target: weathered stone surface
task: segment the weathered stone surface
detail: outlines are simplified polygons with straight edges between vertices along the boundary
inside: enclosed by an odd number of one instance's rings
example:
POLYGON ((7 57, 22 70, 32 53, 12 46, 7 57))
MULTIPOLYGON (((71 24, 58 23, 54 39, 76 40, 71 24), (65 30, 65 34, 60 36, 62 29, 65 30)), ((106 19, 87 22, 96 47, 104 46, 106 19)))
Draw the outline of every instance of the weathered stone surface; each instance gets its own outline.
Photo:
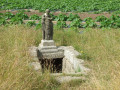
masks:
POLYGON ((56 79, 56 80, 61 83, 69 82, 73 80, 82 80, 82 81, 86 80, 85 77, 81 77, 69 76, 59 76, 54 78, 56 79))
MULTIPOLYGON (((65 57, 64 57, 65 59, 64 59, 64 62, 68 63, 65 66, 63 66, 64 68, 63 70, 65 70, 66 71, 66 73, 74 73, 75 72, 75 73, 82 72, 82 73, 86 73, 89 72, 90 69, 86 68, 84 65, 84 60, 81 59, 78 59, 77 56, 81 54, 75 50, 74 49, 72 46, 67 46, 66 48, 65 46, 58 47, 64 50, 64 55, 65 57), (74 69, 71 69, 71 72, 70 72, 67 67, 70 67, 74 69)), ((63 64, 64 65, 64 64, 63 64)), ((63 72, 64 72, 64 71, 63 72)))
POLYGON ((38 58, 37 54, 37 50, 38 48, 34 46, 30 47, 29 48, 29 53, 33 60, 37 62, 39 61, 38 58))
POLYGON ((63 52, 57 51, 59 52, 54 53, 56 52, 52 53, 41 53, 38 58, 41 59, 49 59, 62 58, 64 57, 63 52))
POLYGON ((53 40, 41 40, 41 42, 38 47, 38 58, 41 59, 49 59, 62 58, 64 57, 64 53, 63 49, 60 49, 56 47, 53 40))
POLYGON ((50 45, 48 49, 48 47, 44 48, 31 47, 29 50, 30 50, 31 55, 36 62, 39 62, 39 59, 42 59, 40 58, 45 59, 43 58, 48 59, 59 58, 63 58, 63 62, 62 71, 64 73, 71 74, 76 73, 76 74, 80 72, 81 73, 86 74, 91 70, 87 68, 84 66, 84 60, 80 59, 77 58, 77 55, 81 54, 75 50, 74 49, 73 47, 69 46, 65 47, 65 46, 58 47, 58 49, 56 46, 56 49, 50 48, 51 46, 50 45), (40 50, 43 51, 41 54, 40 50), (50 52, 51 51, 53 52, 50 52))
POLYGON ((43 36, 43 40, 52 40, 53 38, 53 27, 52 18, 50 16, 50 11, 47 9, 45 13, 42 17, 42 22, 41 20, 42 26, 43 36))
POLYGON ((74 64, 71 64, 69 60, 65 58, 63 58, 63 62, 62 71, 64 73, 75 73, 75 71, 73 65, 74 64))
POLYGON ((41 40, 41 43, 39 45, 40 48, 49 47, 47 46, 54 47, 56 48, 54 41, 55 40, 41 40))

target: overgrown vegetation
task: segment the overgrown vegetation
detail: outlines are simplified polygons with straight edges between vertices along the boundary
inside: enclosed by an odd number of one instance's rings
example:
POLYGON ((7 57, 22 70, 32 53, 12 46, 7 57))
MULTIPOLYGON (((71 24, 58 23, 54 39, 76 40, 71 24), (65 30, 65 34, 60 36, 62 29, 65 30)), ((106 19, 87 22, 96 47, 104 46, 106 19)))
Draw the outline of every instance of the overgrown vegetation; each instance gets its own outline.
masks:
POLYGON ((82 58, 86 58, 85 62, 87 66, 91 69, 91 73, 89 75, 90 78, 87 81, 83 82, 80 81, 61 84, 57 83, 54 78, 49 75, 49 73, 45 73, 45 74, 41 76, 40 73, 34 72, 32 68, 30 67, 29 62, 33 59, 29 56, 28 51, 28 47, 33 46, 38 46, 41 40, 42 36, 41 33, 43 32, 40 30, 36 30, 35 31, 33 27, 30 28, 22 25, 10 25, 6 26, 1 26, 0 29, 0 89, 3 90, 10 90, 8 89, 15 90, 47 90, 45 89, 49 90, 64 89, 62 90, 71 89, 77 90, 75 89, 85 90, 83 89, 90 90, 119 90, 120 78, 120 46, 119 48, 120 42, 120 37, 119 39, 120 34, 120 30, 118 29, 81 29, 79 30, 84 31, 82 34, 74 31, 72 27, 67 30, 57 30, 57 28, 54 28, 54 39, 57 46, 65 45, 69 46, 71 45, 72 46, 80 52, 86 54, 82 58), (89 59, 88 61, 88 57, 89 55, 89 59))

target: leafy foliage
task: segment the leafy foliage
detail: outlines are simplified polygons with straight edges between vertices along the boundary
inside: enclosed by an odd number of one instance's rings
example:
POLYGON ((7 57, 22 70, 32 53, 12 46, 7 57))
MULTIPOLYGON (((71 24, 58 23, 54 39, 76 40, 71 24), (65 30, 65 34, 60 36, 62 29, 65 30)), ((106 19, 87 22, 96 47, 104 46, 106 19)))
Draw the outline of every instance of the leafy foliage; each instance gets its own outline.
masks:
POLYGON ((30 8, 39 10, 42 11, 46 11, 44 10, 49 9, 53 11, 62 11, 66 12, 71 11, 88 12, 89 11, 94 12, 98 12, 96 13, 106 11, 110 12, 113 11, 117 11, 115 12, 119 11, 120 3, 119 5, 120 1, 118 0, 101 0, 103 1, 97 0, 49 0, 51 1, 47 0, 6 0, 8 1, 4 0, 0 0, 0 9, 4 10, 7 9, 30 9, 30 8))
POLYGON ((36 25, 35 21, 28 21, 27 24, 27 26, 31 26, 29 27, 36 25))
POLYGON ((3 16, 6 20, 13 18, 15 15, 10 12, 6 12, 3 16))
POLYGON ((55 19, 57 21, 65 21, 69 18, 67 16, 63 14, 59 14, 55 19))
POLYGON ((77 27, 81 28, 82 27, 81 23, 81 19, 75 18, 77 19, 75 19, 71 22, 70 27, 77 27))
POLYGON ((86 22, 83 27, 88 27, 93 28, 91 27, 96 27, 97 25, 93 19, 89 17, 88 17, 83 20, 86 22))
POLYGON ((120 26, 120 16, 116 15, 112 15, 110 18, 104 19, 99 23, 101 23, 100 27, 115 28, 119 28, 120 26))
POLYGON ((80 18, 76 13, 75 15, 71 13, 68 15, 68 17, 67 21, 72 21, 77 18, 80 19, 80 18))
POLYGON ((18 14, 17 12, 15 16, 19 18, 19 17, 24 20, 28 19, 30 17, 26 16, 28 15, 23 12, 18 12, 18 14))
POLYGON ((31 15, 29 19, 32 20, 40 20, 40 17, 38 15, 34 14, 35 15, 31 15))
POLYGON ((20 17, 13 17, 10 21, 9 23, 12 24, 22 24, 23 22, 22 18, 20 17))
POLYGON ((81 0, 49 0, 51 1, 47 0, 6 0, 8 1, 4 0, 0 0, 0 9, 4 10, 5 9, 23 9, 23 8, 28 9, 32 8, 35 9, 42 11, 44 11, 49 8, 49 9, 54 11, 58 11, 58 10, 67 12, 70 11, 74 11, 85 12, 90 11, 97 12, 110 11, 108 12, 113 11, 119 11, 120 3, 119 5, 120 1, 118 0, 101 0, 103 1, 97 0, 83 0, 85 1, 81 0), (47 3, 49 4, 46 4, 47 3))
POLYGON ((42 27, 41 20, 40 20, 38 24, 36 26, 36 30, 40 29, 42 27))
POLYGON ((54 20, 58 17, 56 16, 51 13, 50 14, 51 18, 54 20))
MULTIPOLYGON (((78 15, 76 13, 75 15, 71 13, 68 16, 64 14, 60 14, 57 16, 56 16, 52 14, 50 14, 54 21, 55 19, 57 22, 57 26, 60 28, 72 27, 76 27, 83 28, 81 27, 87 28, 85 27, 93 28, 97 27, 101 28, 105 27, 103 28, 120 28, 120 16, 118 15, 113 15, 109 18, 108 18, 104 16, 99 16, 95 18, 97 19, 93 20, 92 18, 88 17, 86 18, 82 21, 78 15), (66 21, 71 21, 70 25, 68 25, 67 26, 66 21), (96 22, 99 22, 100 24, 100 25, 98 24, 97 26, 96 22)), ((28 22, 27 25, 30 26, 36 25, 36 30, 38 27, 38 29, 41 28, 41 20, 41 16, 39 16, 35 14, 29 17, 22 11, 19 12, 15 14, 17 15, 15 15, 10 12, 6 12, 5 14, 1 13, 0 14, 0 25, 4 25, 7 24, 7 23, 9 19, 11 21, 8 24, 10 23, 11 24, 22 24, 23 22, 23 20, 40 20, 40 22, 37 24, 34 23, 36 22, 32 21, 28 22)))
POLYGON ((5 19, 4 18, 0 18, 0 25, 5 25, 7 23, 5 19))
POLYGON ((0 16, 3 16, 3 13, 0 13, 0 16))
POLYGON ((57 24, 58 28, 63 28, 67 27, 66 22, 64 21, 57 21, 57 24))
POLYGON ((96 17, 95 21, 100 22, 108 19, 106 17, 102 15, 103 16, 100 16, 96 17))

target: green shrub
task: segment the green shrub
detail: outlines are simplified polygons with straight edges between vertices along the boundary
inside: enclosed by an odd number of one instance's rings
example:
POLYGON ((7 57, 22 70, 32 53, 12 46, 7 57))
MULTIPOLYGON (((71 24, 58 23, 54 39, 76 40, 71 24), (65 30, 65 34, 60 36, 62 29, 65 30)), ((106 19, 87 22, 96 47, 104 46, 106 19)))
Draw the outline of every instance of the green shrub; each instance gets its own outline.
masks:
POLYGON ((10 12, 6 12, 3 16, 6 20, 13 18, 15 15, 10 12))
POLYGON ((81 19, 80 18, 76 13, 75 15, 71 13, 68 15, 68 17, 67 21, 72 21, 77 18, 77 19, 81 19))
POLYGON ((40 20, 38 24, 36 26, 36 30, 40 29, 42 27, 41 20, 40 20))
POLYGON ((6 24, 6 20, 4 18, 0 18, 0 25, 5 25, 6 24))
POLYGON ((35 15, 31 15, 29 19, 32 20, 40 20, 41 17, 37 16, 39 15, 33 14, 35 15))
POLYGON ((93 28, 93 27, 97 27, 97 25, 93 19, 89 17, 88 17, 83 20, 86 22, 83 26, 84 28, 88 27, 93 28))
POLYGON ((51 13, 50 14, 50 15, 53 21, 54 20, 58 17, 56 16, 51 13))
POLYGON ((3 16, 5 14, 1 13, 0 12, 0 16, 3 16))
POLYGON ((16 13, 15 17, 21 18, 21 19, 25 20, 29 19, 29 18, 26 13, 25 15, 24 12, 19 12, 17 13, 16 13))
POLYGON ((32 26, 36 25, 35 21, 28 21, 27 24, 27 26, 31 27, 32 26))
POLYGON ((96 17, 95 21, 100 22, 108 19, 106 18, 108 17, 106 17, 102 15, 103 16, 100 16, 96 17))
POLYGON ((119 28, 120 26, 120 16, 118 15, 114 15, 110 16, 110 18, 107 18, 100 21, 101 25, 100 24, 101 29, 102 27, 107 28, 119 28))
POLYGON ((82 20, 77 18, 75 19, 70 23, 70 27, 77 27, 81 28, 82 26, 81 21, 82 20))
POLYGON ((55 21, 65 21, 69 18, 67 16, 63 14, 59 14, 55 19, 55 21))
POLYGON ((114 15, 113 13, 112 17, 111 15, 109 19, 115 21, 119 19, 120 19, 120 16, 118 15, 114 15))
POLYGON ((59 28, 63 28, 67 27, 66 22, 64 21, 57 21, 57 27, 59 28))
POLYGON ((9 23, 12 24, 22 24, 23 22, 22 18, 20 17, 13 17, 10 21, 9 23))

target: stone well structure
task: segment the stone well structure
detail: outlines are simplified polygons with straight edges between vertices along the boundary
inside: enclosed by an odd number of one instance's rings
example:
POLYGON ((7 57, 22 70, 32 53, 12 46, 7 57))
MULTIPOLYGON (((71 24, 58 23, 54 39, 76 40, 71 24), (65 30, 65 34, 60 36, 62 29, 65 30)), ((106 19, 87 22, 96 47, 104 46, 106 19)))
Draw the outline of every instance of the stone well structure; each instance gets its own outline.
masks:
MULTIPOLYGON (((43 35, 41 42, 38 47, 33 47, 30 49, 31 55, 32 56, 33 56, 35 60, 36 61, 31 64, 37 69, 35 70, 44 69, 44 67, 45 66, 41 65, 47 63, 44 61, 50 61, 55 64, 55 68, 60 68, 58 69, 62 71, 59 73, 65 73, 72 74, 81 72, 79 73, 85 73, 89 71, 89 69, 85 67, 84 66, 84 61, 80 59, 77 58, 78 54, 79 55, 81 54, 75 50, 74 49, 72 46, 66 46, 68 47, 62 46, 58 47, 56 46, 54 41, 53 38, 53 25, 52 20, 50 16, 50 11, 47 9, 45 14, 42 17, 42 30, 43 32, 42 37, 43 35), (59 67, 59 63, 61 64, 59 67), (37 63, 41 62, 40 63, 40 64, 37 63), (54 62, 51 61, 53 60, 54 62)), ((50 64, 49 62, 48 64, 50 64)))

